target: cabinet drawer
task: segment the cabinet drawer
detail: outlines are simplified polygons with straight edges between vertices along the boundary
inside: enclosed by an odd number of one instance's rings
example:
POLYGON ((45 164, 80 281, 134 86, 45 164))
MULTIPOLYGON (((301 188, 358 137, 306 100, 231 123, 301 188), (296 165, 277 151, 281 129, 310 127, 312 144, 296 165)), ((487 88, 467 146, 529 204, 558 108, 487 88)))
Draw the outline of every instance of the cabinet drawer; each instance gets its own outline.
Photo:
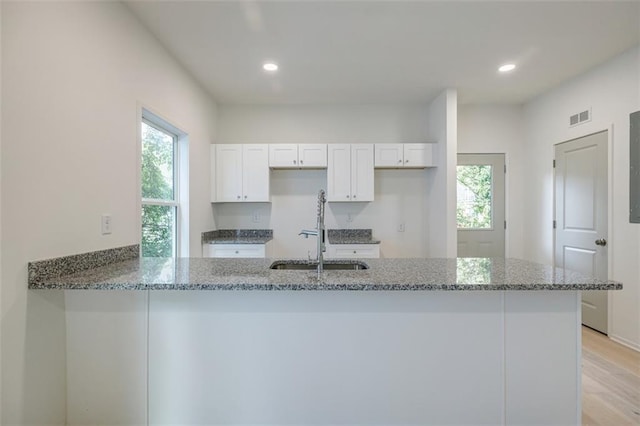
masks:
POLYGON ((206 244, 204 256, 206 257, 219 258, 265 258, 265 244, 206 244))
POLYGON ((336 245, 330 246, 327 254, 327 258, 380 258, 379 245, 377 244, 350 244, 348 245, 336 245))

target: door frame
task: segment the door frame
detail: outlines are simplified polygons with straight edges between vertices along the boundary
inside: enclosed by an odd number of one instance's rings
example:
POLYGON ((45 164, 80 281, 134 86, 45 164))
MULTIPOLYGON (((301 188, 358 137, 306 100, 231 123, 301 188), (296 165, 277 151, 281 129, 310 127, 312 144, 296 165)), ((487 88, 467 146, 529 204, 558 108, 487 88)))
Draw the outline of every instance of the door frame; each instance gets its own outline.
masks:
MULTIPOLYGON (((506 170, 504 174, 504 219, 507 224, 504 235, 505 258, 510 257, 510 231, 511 227, 510 222, 510 203, 509 205, 510 197, 509 198, 510 190, 510 181, 508 178, 511 166, 509 160, 509 156, 508 152, 499 152, 494 151, 490 152, 456 152, 456 167, 457 165, 457 155, 504 155, 504 163, 506 170)), ((457 249, 457 226, 456 228, 456 251, 457 249)), ((457 199, 457 193, 456 195, 456 201, 457 199)))
MULTIPOLYGON (((598 133, 607 132, 607 188, 608 192, 607 203, 607 231, 608 235, 607 268, 608 279, 613 279, 615 243, 613 245, 613 237, 614 225, 613 216, 614 212, 613 203, 613 193, 614 187, 613 170, 613 160, 614 148, 613 141, 614 124, 612 123, 604 128, 599 128, 587 133, 581 134, 569 139, 554 143, 551 147, 551 157, 555 162, 555 151, 557 145, 590 136, 598 133)), ((556 222, 556 187, 555 183, 556 177, 556 168, 552 166, 552 220, 556 222)), ((607 297, 607 336, 611 338, 610 330, 611 330, 613 306, 613 297, 607 297)), ((556 229, 552 227, 552 264, 554 268, 557 267, 556 262, 556 229)))

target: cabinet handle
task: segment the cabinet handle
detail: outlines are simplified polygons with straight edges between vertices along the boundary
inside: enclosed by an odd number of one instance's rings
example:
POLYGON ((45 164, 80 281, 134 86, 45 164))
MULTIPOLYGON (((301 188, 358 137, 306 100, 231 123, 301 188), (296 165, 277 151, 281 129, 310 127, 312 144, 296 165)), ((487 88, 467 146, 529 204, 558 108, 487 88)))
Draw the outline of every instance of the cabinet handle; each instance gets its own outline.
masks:
POLYGON ((356 197, 356 195, 353 195, 354 200, 356 197))
POLYGON ((247 199, 247 197, 249 196, 245 195, 244 198, 247 199))
POLYGON ((303 160, 300 160, 300 165, 304 164, 303 163, 303 160))
POLYGON ((346 198, 348 199, 351 197, 348 195, 346 195, 346 198))
POLYGON ((296 164, 298 162, 295 160, 293 160, 293 164, 296 164))
POLYGON ((236 249, 235 254, 239 254, 239 251, 237 250, 236 249))
POLYGON ((400 159, 399 158, 398 163, 402 163, 402 160, 400 159))
POLYGON ((409 162, 408 158, 406 161, 405 159, 405 163, 408 163, 409 162))
POLYGON ((357 254, 357 251, 355 250, 354 249, 353 254, 357 254))
POLYGON ((238 194, 237 199, 241 199, 241 196, 239 195, 238 194))

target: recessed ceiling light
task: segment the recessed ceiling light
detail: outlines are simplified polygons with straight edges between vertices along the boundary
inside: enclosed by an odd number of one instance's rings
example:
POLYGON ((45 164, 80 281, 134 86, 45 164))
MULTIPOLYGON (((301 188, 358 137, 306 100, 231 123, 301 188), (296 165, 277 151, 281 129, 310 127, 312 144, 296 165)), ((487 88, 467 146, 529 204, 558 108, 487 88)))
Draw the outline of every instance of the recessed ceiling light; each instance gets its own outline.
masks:
POLYGON ((517 67, 516 66, 515 64, 506 64, 501 66, 500 66, 498 70, 501 72, 508 72, 513 70, 517 67))
POLYGON ((266 71, 270 72, 274 72, 278 70, 278 65, 275 63, 271 62, 267 62, 263 64, 263 69, 266 71))

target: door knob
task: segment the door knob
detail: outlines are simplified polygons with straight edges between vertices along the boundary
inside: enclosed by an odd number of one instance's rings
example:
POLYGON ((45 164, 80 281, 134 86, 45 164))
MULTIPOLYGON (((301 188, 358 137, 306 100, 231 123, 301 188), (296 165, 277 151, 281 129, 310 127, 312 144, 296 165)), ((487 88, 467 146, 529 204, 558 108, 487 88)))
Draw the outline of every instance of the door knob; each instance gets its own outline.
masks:
POLYGON ((597 239, 595 242, 596 245, 601 246, 606 246, 607 242, 606 239, 602 238, 601 239, 597 239))

